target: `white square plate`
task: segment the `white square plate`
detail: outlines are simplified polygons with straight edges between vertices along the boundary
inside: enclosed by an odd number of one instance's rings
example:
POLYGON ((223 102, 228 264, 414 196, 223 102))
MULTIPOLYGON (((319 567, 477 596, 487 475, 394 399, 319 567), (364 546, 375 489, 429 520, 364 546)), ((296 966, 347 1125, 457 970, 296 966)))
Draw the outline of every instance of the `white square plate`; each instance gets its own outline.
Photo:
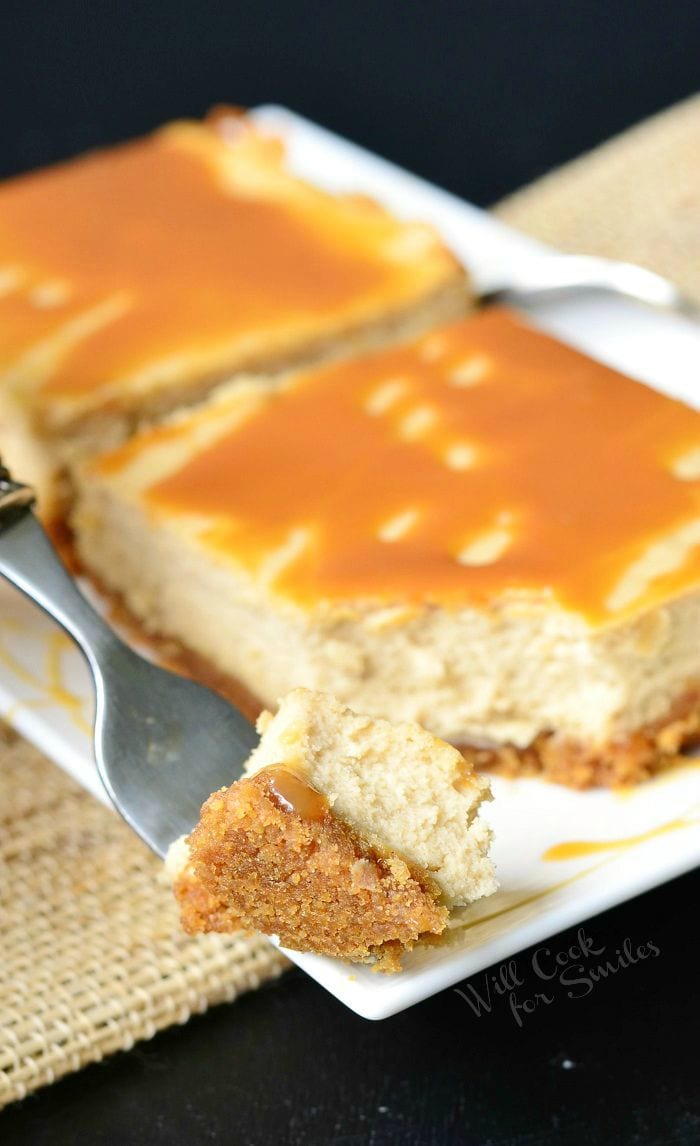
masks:
MULTIPOLYGON (((671 773, 631 791, 578 793, 533 780, 493 780, 495 800, 486 813, 497 835, 493 853, 502 890, 462 914, 445 943, 411 952, 400 975, 385 976, 331 959, 288 952, 291 958, 356 1013, 374 1019, 389 1016, 536 942, 694 867, 700 859, 700 762, 691 760, 671 773), (552 847, 574 840, 591 844, 573 858, 544 859, 552 847)), ((500 268, 526 259, 543 248, 473 207, 281 108, 265 107, 254 113, 261 122, 286 136, 293 166, 310 180, 331 189, 364 192, 386 203, 397 214, 431 221, 470 268, 479 287, 497 281, 500 268)), ((94 769, 89 735, 93 695, 87 669, 67 638, 14 591, 0 585, 0 714, 98 797, 105 799, 94 769)), ((625 303, 600 298, 539 307, 530 317, 545 328, 632 375, 691 404, 700 405, 700 330, 679 320, 660 316, 625 303)))

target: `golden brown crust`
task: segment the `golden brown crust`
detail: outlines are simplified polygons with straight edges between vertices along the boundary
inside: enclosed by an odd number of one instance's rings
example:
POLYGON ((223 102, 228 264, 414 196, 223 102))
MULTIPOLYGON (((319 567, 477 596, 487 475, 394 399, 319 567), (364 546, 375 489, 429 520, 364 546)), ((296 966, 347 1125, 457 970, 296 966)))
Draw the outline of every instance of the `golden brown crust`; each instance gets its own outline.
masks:
POLYGON ((190 860, 173 885, 186 932, 230 931, 246 927, 278 935, 283 946, 363 962, 372 961, 380 971, 399 971, 401 951, 411 948, 423 934, 440 934, 447 924, 448 912, 439 902, 441 892, 426 871, 408 863, 396 853, 372 847, 329 809, 318 819, 309 819, 279 804, 269 770, 264 770, 212 795, 203 806, 200 820, 189 838, 190 860))
POLYGON ((476 767, 493 771, 508 777, 535 776, 576 789, 636 785, 673 766, 681 750, 700 742, 700 687, 693 686, 677 699, 663 718, 636 730, 627 737, 609 741, 602 745, 587 745, 551 732, 543 732, 530 744, 523 749, 509 744, 489 750, 460 745, 460 750, 476 767))

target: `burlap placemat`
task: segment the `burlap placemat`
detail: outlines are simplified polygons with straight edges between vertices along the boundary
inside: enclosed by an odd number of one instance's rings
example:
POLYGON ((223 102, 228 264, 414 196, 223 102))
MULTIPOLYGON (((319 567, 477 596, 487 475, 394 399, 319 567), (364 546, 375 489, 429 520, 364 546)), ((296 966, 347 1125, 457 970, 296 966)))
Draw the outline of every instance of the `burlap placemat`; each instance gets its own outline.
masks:
MULTIPOLYGON (((186 938, 180 931, 170 891, 159 878, 160 864, 116 817, 24 742, 7 731, 0 738, 0 1106, 168 1026, 253 988, 283 970, 287 962, 259 936, 186 938)), ((670 276, 700 299, 700 99, 694 99, 650 121, 501 203, 496 212, 509 222, 555 245, 639 261, 670 276)))
POLYGON ((126 1048, 219 1002, 227 1001, 278 974, 288 962, 262 937, 246 935, 186 937, 180 930, 173 897, 161 876, 161 865, 124 823, 24 741, 0 726, 0 1106, 122 1048, 126 1048))
POLYGON ((494 210, 506 222, 542 240, 569 251, 595 254, 636 262, 665 275, 696 298, 700 300, 700 96, 696 96, 647 121, 502 201, 494 210))

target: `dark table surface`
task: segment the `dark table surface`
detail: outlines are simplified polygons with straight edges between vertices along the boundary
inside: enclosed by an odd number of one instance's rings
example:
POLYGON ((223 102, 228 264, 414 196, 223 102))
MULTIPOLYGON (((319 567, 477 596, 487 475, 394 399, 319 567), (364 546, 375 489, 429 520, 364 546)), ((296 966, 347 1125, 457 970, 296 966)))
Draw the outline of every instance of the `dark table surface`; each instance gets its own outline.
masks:
MULTIPOLYGON (((200 114, 213 103, 282 102, 480 204, 486 204, 629 125, 700 88, 700 3, 669 0, 492 0, 424 3, 413 0, 328 0, 324 3, 193 3, 158 0, 143 5, 57 0, 51 5, 4 0, 0 22, 0 174, 10 174, 139 132, 175 115, 200 114)), ((0 1143, 35 1146, 145 1144, 414 1144, 673 1143, 700 1143, 700 1108, 695 1030, 700 1016, 697 961, 697 900, 700 878, 695 872, 586 923, 598 963, 629 964, 596 983, 579 985, 571 998, 563 985, 519 1027, 504 996, 478 1018, 465 996, 451 990, 379 1025, 352 1015, 299 972, 52 1086, 0 1114, 0 1143), (651 957, 627 959, 643 943, 651 957)), ((522 997, 540 986, 526 951, 517 957, 522 997)), ((577 941, 576 928, 548 942, 553 954, 577 941)))

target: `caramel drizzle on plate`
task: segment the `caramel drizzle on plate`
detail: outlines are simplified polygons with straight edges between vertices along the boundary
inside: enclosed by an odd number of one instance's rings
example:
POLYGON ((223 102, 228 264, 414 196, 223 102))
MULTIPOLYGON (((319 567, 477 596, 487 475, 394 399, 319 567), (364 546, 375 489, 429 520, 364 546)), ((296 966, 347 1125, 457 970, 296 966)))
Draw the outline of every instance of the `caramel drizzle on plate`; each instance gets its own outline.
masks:
POLYGON ((453 606, 507 595, 557 602, 597 621, 614 620, 696 585, 699 577, 700 475, 681 463, 700 447, 700 414, 600 364, 530 327, 503 309, 493 309, 425 336, 414 344, 301 375, 281 393, 263 399, 243 423, 227 431, 146 493, 150 507, 165 514, 196 514, 208 519, 204 540, 266 578, 275 590, 306 605, 322 599, 436 602, 453 606))
POLYGON ((677 817, 638 834, 617 839, 599 840, 580 840, 566 841, 552 846, 543 853, 542 860, 549 862, 555 862, 585 857, 596 853, 626 850, 652 839, 691 826, 699 821, 684 817, 677 817))

